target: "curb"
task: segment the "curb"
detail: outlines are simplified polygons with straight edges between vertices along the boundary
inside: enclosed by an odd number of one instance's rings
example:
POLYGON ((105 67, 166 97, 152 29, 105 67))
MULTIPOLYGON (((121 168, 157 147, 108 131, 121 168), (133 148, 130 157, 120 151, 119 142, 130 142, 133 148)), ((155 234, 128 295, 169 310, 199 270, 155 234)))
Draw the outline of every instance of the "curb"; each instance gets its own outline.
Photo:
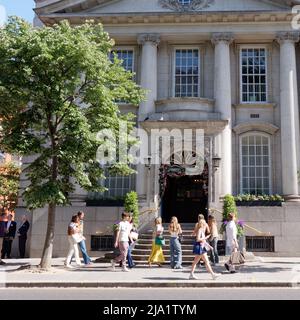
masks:
POLYGON ((2 287, 7 288, 119 288, 187 288, 275 288, 300 288, 300 283, 284 282, 195 282, 189 281, 191 282, 173 283, 162 282, 158 283, 124 282, 117 282, 113 283, 109 282, 42 282, 13 282, 7 283, 2 287))

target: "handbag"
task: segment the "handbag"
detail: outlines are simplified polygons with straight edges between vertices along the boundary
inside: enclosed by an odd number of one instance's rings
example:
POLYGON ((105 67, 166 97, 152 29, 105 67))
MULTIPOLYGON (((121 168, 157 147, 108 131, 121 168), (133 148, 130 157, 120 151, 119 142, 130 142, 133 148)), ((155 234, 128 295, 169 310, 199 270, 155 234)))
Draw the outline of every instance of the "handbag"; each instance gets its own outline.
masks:
POLYGON ((183 240, 183 234, 179 234, 178 237, 179 242, 182 244, 183 240))
POLYGON ((132 238, 134 241, 138 240, 138 233, 137 232, 133 232, 133 230, 130 234, 132 238))
POLYGON ((238 251, 232 253, 229 260, 229 264, 236 265, 240 265, 245 263, 245 257, 243 253, 244 252, 238 251))
POLYGON ((75 233, 71 235, 75 243, 79 243, 83 240, 85 240, 85 238, 79 233, 75 233))
POLYGON ((211 246, 210 245, 207 241, 206 243, 205 241, 204 246, 207 251, 210 251, 214 248, 211 246))
POLYGON ((163 236, 156 236, 155 240, 155 244, 159 246, 161 246, 165 245, 165 240, 163 236))

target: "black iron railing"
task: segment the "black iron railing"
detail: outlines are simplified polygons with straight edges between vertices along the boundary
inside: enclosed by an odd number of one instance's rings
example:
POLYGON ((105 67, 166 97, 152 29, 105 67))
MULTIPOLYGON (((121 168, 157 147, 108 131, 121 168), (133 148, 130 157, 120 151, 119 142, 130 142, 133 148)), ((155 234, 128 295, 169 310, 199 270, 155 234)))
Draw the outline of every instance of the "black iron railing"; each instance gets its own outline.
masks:
POLYGON ((274 252, 275 250, 275 245, 274 236, 246 236, 246 247, 247 251, 260 252, 274 252))
POLYGON ((92 235, 91 238, 91 250, 94 251, 99 251, 112 250, 114 247, 114 239, 112 235, 92 235))

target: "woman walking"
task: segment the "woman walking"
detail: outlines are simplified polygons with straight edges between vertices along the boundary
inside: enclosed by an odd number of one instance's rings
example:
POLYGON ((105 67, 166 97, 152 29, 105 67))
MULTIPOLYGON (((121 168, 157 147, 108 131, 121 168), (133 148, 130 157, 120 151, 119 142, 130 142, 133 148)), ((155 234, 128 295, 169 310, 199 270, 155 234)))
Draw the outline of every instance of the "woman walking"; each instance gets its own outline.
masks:
POLYGON ((129 222, 131 226, 131 229, 129 239, 129 245, 128 252, 127 256, 128 266, 130 269, 136 266, 135 265, 135 264, 132 257, 132 251, 134 248, 138 235, 138 231, 133 221, 133 216, 131 213, 129 222))
POLYGON ((153 236, 152 251, 150 256, 148 259, 149 268, 151 265, 153 263, 159 264, 158 265, 160 268, 161 264, 165 262, 165 259, 163 254, 162 245, 158 244, 156 244, 156 238, 158 237, 162 237, 164 229, 162 225, 162 219, 160 218, 156 218, 155 221, 155 227, 153 232, 153 236))
MULTIPOLYGON (((229 221, 226 226, 226 255, 230 255, 234 252, 238 250, 239 246, 238 247, 237 234, 237 229, 235 221, 235 213, 230 213, 228 216, 228 221, 229 221)), ((225 268, 231 273, 235 273, 236 271, 234 266, 231 262, 230 264, 230 258, 229 261, 224 264, 225 268)))
POLYGON ((211 261, 213 265, 215 265, 219 263, 219 258, 217 249, 218 239, 219 236, 218 233, 217 223, 215 217, 211 215, 209 215, 208 220, 208 224, 210 231, 209 243, 213 249, 210 252, 210 261, 211 261))
POLYGON ((69 268, 74 268, 71 266, 71 262, 73 255, 75 255, 75 259, 77 266, 82 266, 79 255, 78 244, 79 242, 83 240, 83 239, 80 234, 80 227, 79 229, 80 220, 78 215, 73 215, 70 223, 68 227, 68 233, 69 249, 68 254, 65 261, 65 266, 69 268))
POLYGON ((172 216, 170 224, 168 230, 170 234, 170 260, 171 268, 174 269, 183 269, 182 266, 182 251, 181 244, 179 240, 179 235, 182 234, 182 230, 177 218, 178 217, 172 216))
POLYGON ((196 235, 196 240, 194 244, 193 253, 196 255, 193 262, 192 267, 192 268, 189 279, 197 279, 197 278, 194 274, 194 273, 196 266, 200 260, 201 258, 204 262, 207 270, 211 275, 213 280, 214 280, 221 274, 215 273, 214 273, 211 267, 207 256, 207 252, 209 247, 208 243, 206 241, 209 236, 205 236, 205 230, 207 225, 204 219, 199 219, 199 221, 196 226, 194 232, 196 235))

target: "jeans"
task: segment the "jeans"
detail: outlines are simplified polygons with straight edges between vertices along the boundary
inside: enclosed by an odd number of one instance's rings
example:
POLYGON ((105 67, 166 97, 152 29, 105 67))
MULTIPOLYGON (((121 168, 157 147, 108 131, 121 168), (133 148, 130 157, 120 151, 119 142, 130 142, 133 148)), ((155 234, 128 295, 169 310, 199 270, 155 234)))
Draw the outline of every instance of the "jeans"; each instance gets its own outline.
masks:
POLYGON ((85 264, 89 264, 91 262, 91 258, 88 256, 86 247, 85 240, 82 240, 82 241, 78 243, 81 251, 82 253, 82 254, 84 261, 85 264))
POLYGON ((127 259, 128 261, 128 267, 131 268, 135 266, 133 265, 135 265, 131 255, 133 248, 134 250, 135 242, 134 242, 132 243, 131 243, 128 249, 127 259))
POLYGON ((170 239, 170 258, 171 268, 180 267, 181 267, 182 261, 182 252, 181 245, 178 238, 172 237, 170 239))
POLYGON ((210 241, 209 240, 209 244, 214 248, 210 251, 210 258, 211 262, 215 264, 218 263, 219 263, 219 258, 217 249, 218 239, 219 238, 215 237, 210 241))

